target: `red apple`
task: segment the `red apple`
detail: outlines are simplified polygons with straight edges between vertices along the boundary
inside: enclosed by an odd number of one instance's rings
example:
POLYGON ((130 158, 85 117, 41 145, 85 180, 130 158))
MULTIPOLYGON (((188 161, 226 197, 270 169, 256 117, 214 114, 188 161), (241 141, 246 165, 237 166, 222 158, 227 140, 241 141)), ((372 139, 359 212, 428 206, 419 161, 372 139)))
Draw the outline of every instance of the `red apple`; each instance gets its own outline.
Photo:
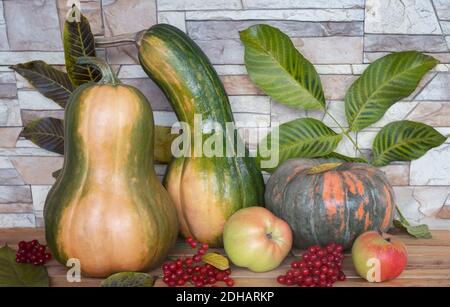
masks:
POLYGON ((393 239, 389 236, 376 231, 369 231, 360 235, 355 241, 352 248, 352 255, 353 263, 358 274, 363 278, 371 282, 380 282, 393 279, 400 275, 404 269, 407 261, 407 253, 406 246, 401 242, 393 239))
POLYGON ((240 210, 233 214, 225 224, 223 238, 225 251, 231 261, 236 265, 241 267, 245 267, 255 272, 264 272, 274 269, 280 265, 289 252, 292 246, 292 232, 288 224, 274 215, 267 209, 260 207, 249 207, 240 210))

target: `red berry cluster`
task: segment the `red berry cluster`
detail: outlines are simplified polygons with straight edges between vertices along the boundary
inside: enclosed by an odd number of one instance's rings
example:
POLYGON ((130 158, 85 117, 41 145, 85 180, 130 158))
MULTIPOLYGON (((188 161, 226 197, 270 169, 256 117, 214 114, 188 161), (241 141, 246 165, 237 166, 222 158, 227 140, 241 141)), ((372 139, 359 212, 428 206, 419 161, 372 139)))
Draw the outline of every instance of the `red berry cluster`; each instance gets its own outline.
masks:
POLYGON ((46 246, 40 244, 38 240, 33 240, 28 242, 24 241, 20 241, 18 245, 19 248, 16 254, 16 263, 31 263, 35 265, 42 265, 49 261, 52 257, 51 253, 46 252, 46 246))
POLYGON ((316 245, 308 247, 308 252, 302 255, 300 260, 291 262, 291 269, 288 270, 285 275, 278 275, 277 282, 281 284, 290 286, 297 285, 303 287, 331 287, 337 281, 343 281, 347 278, 342 270, 341 271, 344 257, 343 250, 343 246, 335 243, 331 243, 324 247, 316 245))
POLYGON ((230 269, 224 270, 220 270, 209 264, 201 264, 203 256, 209 248, 208 244, 205 243, 201 244, 195 241, 192 237, 188 237, 186 241, 194 250, 199 245, 197 252, 194 256, 190 257, 179 258, 174 261, 165 263, 162 268, 163 270, 163 282, 170 287, 183 286, 187 283, 190 283, 196 287, 203 287, 209 285, 213 286, 218 282, 224 282, 228 287, 232 287, 234 284, 234 280, 230 277, 231 271, 230 269))

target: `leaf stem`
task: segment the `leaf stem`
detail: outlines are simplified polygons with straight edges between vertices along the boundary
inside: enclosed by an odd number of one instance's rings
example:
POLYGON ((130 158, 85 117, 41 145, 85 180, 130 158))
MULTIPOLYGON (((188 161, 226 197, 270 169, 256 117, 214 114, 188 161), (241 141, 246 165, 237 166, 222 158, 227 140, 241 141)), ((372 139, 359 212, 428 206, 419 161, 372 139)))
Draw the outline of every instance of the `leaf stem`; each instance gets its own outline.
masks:
POLYGON ((326 109, 324 111, 326 115, 328 115, 337 125, 341 130, 343 135, 345 135, 351 142, 355 148, 361 155, 363 158, 364 156, 362 152, 358 146, 355 140, 351 137, 349 133, 349 129, 346 130, 330 112, 326 109))

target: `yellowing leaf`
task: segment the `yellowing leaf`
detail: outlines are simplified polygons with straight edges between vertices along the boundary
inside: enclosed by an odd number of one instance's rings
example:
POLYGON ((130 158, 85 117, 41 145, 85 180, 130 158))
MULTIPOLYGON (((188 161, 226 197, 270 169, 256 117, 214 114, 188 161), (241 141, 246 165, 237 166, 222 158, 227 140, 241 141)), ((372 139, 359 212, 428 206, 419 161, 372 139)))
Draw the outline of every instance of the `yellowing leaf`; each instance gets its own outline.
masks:
POLYGON ((202 256, 202 261, 206 263, 211 265, 220 270, 225 270, 229 268, 229 261, 226 257, 221 255, 217 253, 206 253, 206 254, 202 256))

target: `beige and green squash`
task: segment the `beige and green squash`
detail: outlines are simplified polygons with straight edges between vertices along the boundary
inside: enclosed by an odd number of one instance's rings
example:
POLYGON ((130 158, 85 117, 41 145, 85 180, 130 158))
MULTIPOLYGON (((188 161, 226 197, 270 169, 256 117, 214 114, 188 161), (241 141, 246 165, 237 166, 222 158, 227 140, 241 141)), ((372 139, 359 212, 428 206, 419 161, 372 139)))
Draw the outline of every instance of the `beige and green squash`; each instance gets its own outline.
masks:
POLYGON ((157 265, 165 259, 178 234, 178 222, 175 208, 167 192, 159 181, 154 171, 152 154, 154 128, 152 111, 148 100, 135 88, 121 83, 106 63, 94 58, 81 58, 80 63, 97 65, 104 77, 97 83, 88 83, 81 86, 71 95, 65 113, 65 154, 62 172, 46 198, 44 211, 46 238, 55 258, 64 265, 69 258, 79 258, 82 273, 87 276, 104 277, 117 272, 130 271, 144 271, 157 265))
MULTIPOLYGON (((244 156, 232 155, 223 157, 215 156, 194 156, 194 145, 192 144, 189 156, 178 157, 171 162, 165 177, 165 185, 177 208, 181 231, 184 236, 192 236, 196 239, 214 246, 221 246, 224 223, 235 211, 248 206, 262 205, 264 200, 264 184, 262 175, 253 158, 249 157, 247 147, 244 156)), ((170 25, 158 24, 146 31, 140 42, 139 57, 141 65, 149 76, 164 92, 176 113, 179 121, 188 124, 190 128, 190 139, 194 140, 194 115, 202 115, 202 122, 217 123, 224 132, 227 124, 234 122, 228 98, 219 77, 206 56, 197 45, 185 33, 170 25)), ((235 130, 229 135, 223 134, 223 144, 243 144, 235 130)), ((210 136, 203 134, 203 142, 210 136)))

